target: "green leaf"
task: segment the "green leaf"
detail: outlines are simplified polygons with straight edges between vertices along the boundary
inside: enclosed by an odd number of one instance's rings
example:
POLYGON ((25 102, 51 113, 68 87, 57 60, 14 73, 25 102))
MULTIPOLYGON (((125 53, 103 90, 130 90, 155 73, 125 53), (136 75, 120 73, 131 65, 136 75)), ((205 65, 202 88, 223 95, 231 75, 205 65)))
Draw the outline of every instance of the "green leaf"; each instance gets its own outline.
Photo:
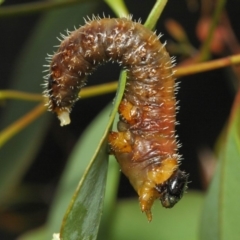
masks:
POLYGON ((111 229, 114 222, 111 220, 114 218, 115 214, 117 195, 118 190, 118 186, 120 175, 119 166, 114 156, 110 156, 109 161, 109 168, 107 177, 106 192, 104 201, 104 205, 103 214, 97 239, 99 240, 104 239, 108 239, 110 231, 107 229, 111 229))
POLYGON ((221 150, 218 165, 204 204, 200 235, 201 239, 208 240, 212 239, 225 240, 230 239, 232 240, 239 239, 240 233, 240 229, 238 225, 240 221, 240 213, 239 202, 240 190, 239 186, 240 180, 240 112, 240 93, 239 91, 235 101, 226 135, 225 144, 221 150))
MULTIPOLYGON (((128 240, 139 239, 162 240, 198 240, 198 230, 202 204, 203 200, 203 194, 196 192, 190 192, 185 194, 182 200, 172 209, 166 209, 161 206, 160 202, 154 204, 153 213, 153 219, 151 223, 148 222, 144 214, 141 213, 137 198, 129 201, 123 201, 119 203, 115 211, 115 216, 112 220, 113 224, 110 229, 106 229, 106 231, 111 231, 111 237, 107 240, 128 240)), ((102 238, 102 240, 106 240, 106 238, 102 238)))
POLYGON ((105 189, 107 170, 107 158, 108 158, 106 149, 107 147, 107 139, 104 138, 101 142, 101 146, 98 148, 93 160, 89 166, 82 179, 71 201, 70 207, 69 207, 64 219, 61 231, 61 237, 64 239, 70 239, 74 240, 83 239, 95 239, 97 234, 102 213, 103 202, 105 189))
POLYGON ((109 131, 112 127, 115 116, 117 112, 118 106, 122 98, 125 86, 126 77, 126 73, 124 71, 121 75, 121 78, 118 91, 117 96, 114 103, 113 109, 103 135, 93 157, 76 190, 74 194, 69 207, 65 215, 61 229, 60 234, 61 238, 66 239, 78 240, 83 239, 96 239, 101 218, 102 212, 105 188, 106 182, 107 170, 108 148, 108 143, 107 139, 109 131))

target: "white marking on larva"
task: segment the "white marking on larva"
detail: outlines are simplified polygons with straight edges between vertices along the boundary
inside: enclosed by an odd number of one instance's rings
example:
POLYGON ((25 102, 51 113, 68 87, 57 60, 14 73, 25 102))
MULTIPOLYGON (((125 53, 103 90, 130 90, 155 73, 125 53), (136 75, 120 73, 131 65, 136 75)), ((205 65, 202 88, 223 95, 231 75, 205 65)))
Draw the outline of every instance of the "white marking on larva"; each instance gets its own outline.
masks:
POLYGON ((139 50, 139 52, 146 53, 146 48, 143 47, 147 44, 145 42, 138 47, 136 49, 133 54, 136 54, 139 50))
POLYGON ((54 53, 53 55, 51 54, 46 54, 48 55, 44 58, 47 60, 52 60, 54 53))
POLYGON ((89 22, 93 20, 87 15, 88 20, 89 22))
POLYGON ((161 33, 160 33, 157 35, 157 38, 159 41, 162 36, 163 38, 163 34, 161 33))
POLYGON ((58 37, 56 37, 59 42, 63 42, 61 41, 63 40, 58 37))
POLYGON ((182 144, 177 142, 177 148, 181 148, 182 146, 182 144))
POLYGON ((50 76, 49 74, 43 77, 45 80, 48 80, 50 76))
POLYGON ((85 18, 84 16, 83 19, 86 25, 87 23, 88 25, 88 22, 85 18))
POLYGON ((164 69, 169 70, 167 69, 172 69, 173 65, 172 67, 172 64, 168 64, 168 62, 164 67, 164 69))

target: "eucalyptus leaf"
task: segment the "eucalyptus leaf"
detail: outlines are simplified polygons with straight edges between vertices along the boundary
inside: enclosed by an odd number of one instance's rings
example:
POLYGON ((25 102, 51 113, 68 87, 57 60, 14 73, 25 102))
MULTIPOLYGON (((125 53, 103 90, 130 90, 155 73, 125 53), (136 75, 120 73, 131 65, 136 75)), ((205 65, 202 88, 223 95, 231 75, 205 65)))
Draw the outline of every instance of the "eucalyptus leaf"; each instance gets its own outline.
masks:
POLYGON ((64 217, 63 223, 61 228, 60 235, 62 238, 74 240, 87 239, 96 239, 101 218, 102 212, 105 189, 107 172, 108 147, 108 143, 107 139, 109 131, 112 129, 114 119, 120 102, 122 98, 125 87, 126 77, 126 72, 122 72, 120 78, 120 83, 109 120, 99 144, 96 149, 94 155, 75 192, 73 196, 69 207, 64 217))
MULTIPOLYGON (((155 202, 153 210, 153 220, 149 224, 144 214, 139 211, 139 205, 136 199, 119 202, 119 203, 115 211, 115 217, 112 219, 113 223, 110 230, 111 234, 108 240, 129 240, 137 239, 164 240, 198 240, 198 231, 203 199, 203 194, 199 192, 188 192, 184 197, 174 208, 168 209, 163 208, 160 203, 155 202)), ((108 239, 103 238, 100 240, 106 240, 108 239)))
POLYGON ((225 140, 225 144, 220 152, 218 165, 204 204, 200 235, 201 239, 208 240, 212 239, 225 240, 230 239, 232 240, 239 239, 240 235, 240 229, 238 225, 240 221, 240 213, 239 202, 240 190, 239 186, 240 178, 240 110, 240 91, 237 96, 228 127, 225 140))
POLYGON ((69 207, 62 224, 61 233, 61 238, 66 239, 76 240, 85 239, 95 239, 97 235, 102 212, 106 181, 108 160, 107 145, 107 140, 106 138, 101 141, 101 144, 96 153, 93 160, 89 166, 82 179, 72 199, 69 207))

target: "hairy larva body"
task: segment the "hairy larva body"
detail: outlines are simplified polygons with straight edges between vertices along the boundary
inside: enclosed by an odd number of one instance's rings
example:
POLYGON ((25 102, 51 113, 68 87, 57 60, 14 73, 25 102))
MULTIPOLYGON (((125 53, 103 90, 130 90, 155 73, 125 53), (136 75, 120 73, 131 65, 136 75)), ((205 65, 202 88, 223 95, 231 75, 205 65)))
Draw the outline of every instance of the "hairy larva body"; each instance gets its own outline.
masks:
POLYGON ((112 151, 120 165, 122 171, 129 179, 139 196, 141 210, 146 213, 150 222, 151 218, 151 207, 155 199, 160 199, 164 207, 172 207, 181 197, 186 188, 187 175, 178 169, 180 158, 177 152, 178 146, 175 134, 176 115, 175 84, 174 73, 172 69, 172 60, 157 35, 140 24, 127 18, 103 19, 98 18, 88 22, 83 26, 73 32, 62 41, 57 52, 52 56, 47 84, 47 89, 45 93, 49 100, 48 105, 49 109, 57 114, 62 125, 70 123, 69 114, 73 105, 78 99, 79 90, 85 85, 86 77, 93 72, 99 64, 109 61, 116 61, 127 70, 127 83, 123 99, 119 107, 120 119, 118 125, 118 132, 110 132, 109 137, 109 144, 112 151))

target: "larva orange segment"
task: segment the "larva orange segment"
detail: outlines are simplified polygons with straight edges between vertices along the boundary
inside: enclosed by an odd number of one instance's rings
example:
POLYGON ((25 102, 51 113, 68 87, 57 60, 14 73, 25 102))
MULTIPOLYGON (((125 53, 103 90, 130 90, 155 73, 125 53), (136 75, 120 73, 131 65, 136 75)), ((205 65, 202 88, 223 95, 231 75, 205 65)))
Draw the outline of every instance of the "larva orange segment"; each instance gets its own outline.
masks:
POLYGON ((129 124, 132 125, 136 123, 136 111, 133 109, 135 108, 129 101, 123 100, 120 104, 118 110, 122 119, 129 124))
POLYGON ((166 181, 171 177, 174 172, 178 167, 178 163, 176 159, 172 158, 167 158, 169 159, 164 160, 160 166, 152 169, 148 171, 147 176, 148 180, 153 181, 155 185, 163 184, 166 181))
POLYGON ((108 137, 109 144, 111 149, 114 153, 119 152, 124 153, 128 153, 132 151, 132 148, 129 142, 129 140, 130 140, 127 132, 110 132, 109 136, 108 137))

